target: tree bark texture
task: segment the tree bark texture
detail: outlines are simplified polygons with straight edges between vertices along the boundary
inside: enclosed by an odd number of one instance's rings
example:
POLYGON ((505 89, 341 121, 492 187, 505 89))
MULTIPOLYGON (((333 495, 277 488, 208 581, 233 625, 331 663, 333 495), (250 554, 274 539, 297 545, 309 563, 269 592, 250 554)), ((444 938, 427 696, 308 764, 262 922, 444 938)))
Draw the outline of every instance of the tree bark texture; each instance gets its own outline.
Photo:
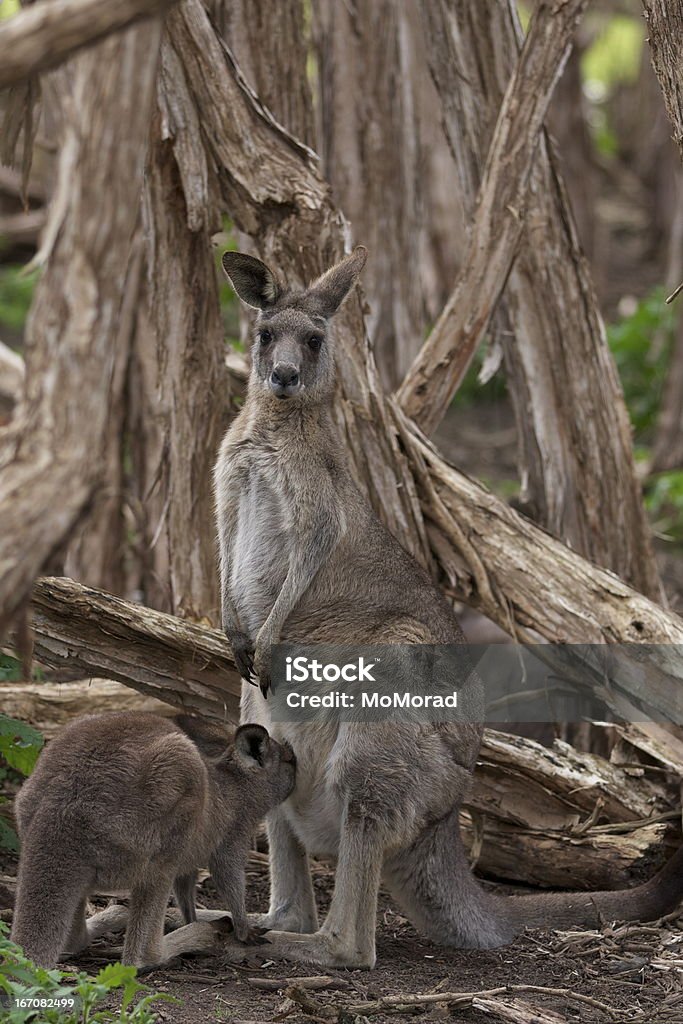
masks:
POLYGON ((445 153, 449 166, 442 166, 452 198, 446 222, 456 230, 459 199, 453 165, 438 123, 438 102, 428 73, 417 8, 411 0, 376 0, 346 4, 328 0, 316 0, 313 6, 314 28, 319 80, 319 145, 324 175, 331 184, 335 201, 350 222, 354 243, 364 243, 373 255, 364 273, 364 289, 370 304, 366 323, 384 385, 392 389, 399 384, 420 347, 427 326, 422 252, 430 226, 427 184, 431 187, 428 168, 445 153))
POLYGON ((45 70, 55 67, 78 50, 96 43, 112 32, 121 29, 139 20, 161 14, 173 0, 118 0, 114 3, 103 0, 43 0, 26 8, 0 24, 0 90, 45 70))
POLYGON ((66 133, 60 159, 59 182, 43 246, 49 262, 37 288, 27 328, 27 384, 24 400, 13 421, 0 436, 0 621, 12 616, 24 603, 33 581, 52 554, 65 543, 100 485, 110 409, 117 398, 112 392, 122 298, 125 291, 131 241, 137 217, 161 27, 156 20, 110 38, 76 60, 72 102, 65 111, 66 133))
POLYGON ((316 148, 312 96, 307 74, 309 44, 303 0, 259 0, 258 5, 245 0, 212 0, 208 6, 223 38, 234 53, 239 54, 240 69, 263 105, 270 111, 279 123, 297 139, 312 149, 316 148))
POLYGON ((653 66, 661 87, 666 107, 673 129, 673 136, 683 161, 683 62, 681 58, 681 39, 683 35, 683 0, 643 0, 643 5, 653 66))
POLYGON ((537 6, 520 56, 505 92, 496 123, 474 208, 473 220, 462 269, 453 292, 435 326, 398 389, 396 397, 405 412, 429 435, 442 419, 473 358, 501 294, 521 238, 526 213, 527 187, 548 104, 571 48, 574 33, 586 3, 566 4, 543 0, 537 6), (474 293, 479 299, 472 309, 465 307, 462 296, 474 293))
MULTIPOLYGON (((592 560, 616 572, 642 592, 657 599, 661 592, 645 513, 633 462, 630 423, 586 263, 580 250, 565 189, 545 134, 541 139, 531 173, 525 221, 518 253, 505 288, 505 308, 514 336, 503 336, 507 376, 518 428, 523 505, 543 525, 592 560)), ((421 6, 431 68, 441 101, 445 128, 456 161, 468 210, 473 210, 489 143, 522 36, 514 6, 506 0, 471 5, 462 0, 427 0, 421 6)))

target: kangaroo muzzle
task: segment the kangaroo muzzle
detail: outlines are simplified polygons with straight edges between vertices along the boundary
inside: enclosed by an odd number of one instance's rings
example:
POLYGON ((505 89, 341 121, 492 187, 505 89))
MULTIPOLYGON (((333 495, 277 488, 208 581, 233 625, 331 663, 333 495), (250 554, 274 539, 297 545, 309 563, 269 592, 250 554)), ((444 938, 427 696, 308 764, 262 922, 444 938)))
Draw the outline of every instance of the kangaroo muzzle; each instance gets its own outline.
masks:
POLYGON ((291 397, 299 393, 301 386, 300 375, 298 367, 290 363, 278 363, 272 370, 269 383, 272 391, 275 396, 281 399, 291 397))

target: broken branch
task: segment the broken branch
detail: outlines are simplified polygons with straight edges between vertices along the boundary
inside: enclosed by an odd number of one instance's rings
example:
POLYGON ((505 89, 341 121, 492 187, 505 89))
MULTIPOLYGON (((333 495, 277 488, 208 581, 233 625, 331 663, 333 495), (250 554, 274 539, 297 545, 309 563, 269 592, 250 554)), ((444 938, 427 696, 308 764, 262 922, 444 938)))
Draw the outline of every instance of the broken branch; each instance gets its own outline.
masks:
POLYGON ((397 391, 396 398, 403 411, 428 435, 440 422, 479 345, 503 289, 524 231, 527 188, 548 104, 571 47, 573 35, 586 4, 585 0, 544 0, 537 5, 517 66, 506 92, 496 126, 480 188, 475 215, 459 277, 452 294, 436 324, 397 391))

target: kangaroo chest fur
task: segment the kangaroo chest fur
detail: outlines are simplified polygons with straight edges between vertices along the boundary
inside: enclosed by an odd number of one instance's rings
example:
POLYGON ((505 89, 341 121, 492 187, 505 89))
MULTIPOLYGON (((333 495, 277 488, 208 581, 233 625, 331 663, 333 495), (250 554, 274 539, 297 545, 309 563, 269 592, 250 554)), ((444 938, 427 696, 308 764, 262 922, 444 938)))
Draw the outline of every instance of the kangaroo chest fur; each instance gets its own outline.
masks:
POLYGON ((233 543, 229 584, 232 597, 241 620, 249 633, 254 637, 267 617, 284 582, 289 568, 290 550, 289 539, 291 516, 277 478, 277 469, 268 458, 256 454, 243 475, 238 502, 236 526, 233 543))

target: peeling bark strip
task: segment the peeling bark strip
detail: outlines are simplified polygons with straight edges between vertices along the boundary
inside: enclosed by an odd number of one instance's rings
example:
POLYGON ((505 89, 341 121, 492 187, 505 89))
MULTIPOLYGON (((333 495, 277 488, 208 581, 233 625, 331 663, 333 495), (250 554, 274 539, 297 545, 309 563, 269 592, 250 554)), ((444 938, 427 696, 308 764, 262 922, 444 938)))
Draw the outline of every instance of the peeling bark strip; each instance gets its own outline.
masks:
POLYGON ((68 538, 96 490, 102 474, 103 448, 112 395, 112 379, 118 326, 130 252, 131 238, 137 217, 161 29, 161 22, 156 20, 114 36, 78 58, 74 66, 73 102, 64 103, 65 132, 56 194, 43 246, 50 259, 37 288, 27 328, 27 384, 25 397, 10 427, 0 434, 0 622, 14 614, 28 596, 33 581, 51 556, 68 538))
POLYGON ((683 0, 642 0, 647 24, 653 67, 660 83, 668 115, 674 130, 674 137, 683 161, 683 59, 681 53, 681 40, 683 40, 683 0))
MULTIPOLYGON (((514 406, 520 442, 520 478, 526 482, 521 498, 535 520, 588 559, 619 574, 629 585, 658 600, 660 585, 639 483, 634 468, 630 423, 587 265, 581 252, 565 190, 544 130, 530 176, 527 211, 519 249, 502 297, 512 334, 502 336, 510 395, 514 406), (538 245, 539 231, 543 231, 543 246, 538 245)), ((471 4, 467 0, 424 0, 421 5, 431 71, 441 100, 444 125, 470 214, 473 208, 496 118, 523 38, 513 0, 471 4)))
POLYGON ((48 0, 42 0, 0 23, 0 90, 39 72, 55 67, 78 50, 96 43, 111 32, 122 29, 138 20, 159 14, 170 5, 170 0, 48 0))
MULTIPOLYGON (((359 295, 350 297, 340 312, 336 331, 341 397, 338 407, 340 436, 346 441, 356 478, 389 530, 452 592, 486 613, 505 630, 531 640, 529 629, 557 643, 634 643, 683 644, 683 622, 635 591, 609 572, 596 568, 448 464, 380 388, 364 325, 359 295)), ((241 78, 231 55, 221 44, 199 0, 188 0, 168 17, 170 37, 183 62, 190 91, 203 113, 204 144, 217 169, 223 201, 240 228, 253 237, 260 255, 294 281, 311 281, 343 252, 345 224, 304 149, 268 116, 241 78)), ((666 690, 666 670, 656 668, 666 690)))
POLYGON ((520 56, 502 103, 481 184, 474 218, 460 276, 446 307, 395 395, 404 412, 426 433, 431 433, 441 420, 478 347, 505 284, 523 232, 526 210, 528 183, 548 104, 571 48, 573 35, 588 0, 539 0, 520 56))
POLYGON ((185 709, 199 712, 214 718, 238 719, 241 684, 233 662, 231 649, 223 632, 201 627, 167 614, 149 609, 63 578, 44 578, 36 581, 31 604, 32 626, 35 638, 35 656, 44 666, 68 671, 72 678, 101 677, 120 681, 145 694, 185 709))

